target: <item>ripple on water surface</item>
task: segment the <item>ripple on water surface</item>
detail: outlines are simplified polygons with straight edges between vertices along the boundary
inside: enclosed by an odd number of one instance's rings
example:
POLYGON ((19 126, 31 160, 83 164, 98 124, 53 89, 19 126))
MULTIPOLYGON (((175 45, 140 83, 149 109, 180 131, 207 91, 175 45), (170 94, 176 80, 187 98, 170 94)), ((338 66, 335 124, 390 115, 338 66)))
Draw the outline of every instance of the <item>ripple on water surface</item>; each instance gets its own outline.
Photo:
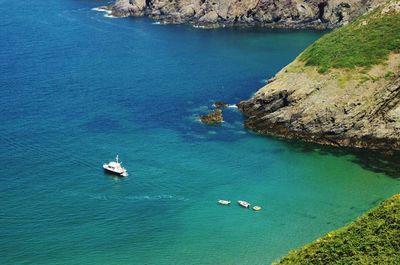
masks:
POLYGON ((193 118, 210 110, 215 100, 232 104, 249 97, 260 85, 259 80, 268 79, 323 33, 308 31, 273 31, 262 29, 223 29, 205 30, 179 25, 158 26, 144 18, 109 19, 91 9, 107 2, 58 1, 50 5, 44 0, 31 2, 29 10, 22 1, 0 2, 0 8, 4 9, 0 32, 0 62, 2 95, 0 99, 0 200, 0 264, 7 264, 239 264, 267 264, 288 251, 348 222, 364 211, 399 190, 399 169, 394 162, 368 153, 319 147, 257 136, 244 130, 240 113, 232 106, 224 110, 224 124, 212 127, 204 126, 193 118), (118 178, 104 174, 101 164, 113 159, 117 153, 129 172, 129 178, 118 178), (257 212, 239 207, 236 200, 245 200, 263 207, 263 211, 257 212), (226 208, 216 204, 217 199, 232 199, 232 205, 226 208))

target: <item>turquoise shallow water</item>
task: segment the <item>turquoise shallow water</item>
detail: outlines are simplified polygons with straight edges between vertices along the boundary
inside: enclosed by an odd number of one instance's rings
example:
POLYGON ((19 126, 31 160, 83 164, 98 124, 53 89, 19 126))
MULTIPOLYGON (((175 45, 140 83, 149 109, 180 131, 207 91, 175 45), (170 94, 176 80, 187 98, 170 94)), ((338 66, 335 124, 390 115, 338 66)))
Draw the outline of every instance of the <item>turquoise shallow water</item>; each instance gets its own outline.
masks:
POLYGON ((202 30, 185 26, 157 25, 146 19, 110 19, 90 9, 105 2, 93 1, 62 0, 52 3, 43 0, 6 2, 0 0, 0 8, 3 18, 0 22, 0 112, 0 252, 0 264, 267 264, 283 255, 289 250, 308 242, 344 224, 399 190, 398 169, 366 152, 340 151, 257 136, 243 130, 241 115, 234 109, 226 110, 226 123, 218 127, 205 127, 197 121, 196 115, 207 111, 215 99, 232 103, 247 98, 261 86, 264 79, 270 77, 323 33, 308 31, 271 31, 259 29, 234 29, 202 30), (103 174, 101 163, 114 158, 117 152, 130 172, 129 178, 119 179, 103 174), (220 207, 214 202, 222 198, 235 200, 244 199, 264 207, 257 213, 236 206, 220 207))

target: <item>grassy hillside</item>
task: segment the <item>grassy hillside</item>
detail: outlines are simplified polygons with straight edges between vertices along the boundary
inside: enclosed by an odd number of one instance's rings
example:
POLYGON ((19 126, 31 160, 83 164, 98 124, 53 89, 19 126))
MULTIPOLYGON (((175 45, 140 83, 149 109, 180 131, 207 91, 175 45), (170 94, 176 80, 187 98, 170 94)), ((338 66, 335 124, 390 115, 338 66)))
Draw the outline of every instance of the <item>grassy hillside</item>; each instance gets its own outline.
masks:
POLYGON ((338 29, 324 36, 305 50, 300 57, 301 61, 305 62, 305 64, 319 67, 319 73, 325 72, 331 68, 343 68, 368 67, 382 62, 386 60, 390 52, 400 52, 400 0, 392 0, 389 3, 379 7, 367 14, 362 16, 347 26, 338 29))
POLYGON ((400 264, 400 193, 387 200, 377 207, 366 213, 350 224, 340 229, 330 233, 308 245, 300 249, 292 251, 277 264, 361 264, 400 264))

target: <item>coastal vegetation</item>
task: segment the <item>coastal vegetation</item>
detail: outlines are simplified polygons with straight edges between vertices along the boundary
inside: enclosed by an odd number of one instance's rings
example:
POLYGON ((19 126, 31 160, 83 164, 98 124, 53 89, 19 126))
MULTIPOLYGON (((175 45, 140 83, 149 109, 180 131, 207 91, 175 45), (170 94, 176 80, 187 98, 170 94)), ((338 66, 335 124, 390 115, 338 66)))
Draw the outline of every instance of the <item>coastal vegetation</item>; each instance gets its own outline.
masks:
POLYGON ((374 149, 389 153, 400 149, 400 137, 398 133, 400 129, 400 0, 390 0, 352 22, 327 34, 310 46, 291 63, 283 69, 250 99, 239 103, 238 107, 246 115, 245 126, 250 129, 265 134, 335 146, 347 146, 374 149))
MULTIPOLYGON (((400 0, 390 0, 348 24, 327 34, 310 46, 291 63, 274 76, 269 83, 262 88, 250 99, 239 103, 238 108, 246 115, 245 123, 246 127, 263 134, 340 147, 346 146, 373 149, 392 154, 400 150, 400 138, 398 133, 400 129, 400 0)), ((363 215, 353 222, 301 248, 291 252, 275 264, 400 264, 400 195, 399 193, 363 215)))
POLYGON ((381 63, 388 59, 388 55, 392 52, 400 52, 400 17, 398 13, 400 2, 399 0, 391 0, 392 9, 385 6, 381 6, 355 20, 355 21, 347 26, 339 28, 321 38, 304 51, 299 58, 306 64, 319 67, 319 72, 324 73, 331 68, 345 68, 364 67, 368 68, 373 65, 381 63))
POLYGON ((335 231, 331 232, 311 243, 297 250, 292 251, 285 257, 275 264, 400 264, 400 193, 383 202, 377 207, 364 214, 356 220, 348 225, 335 231))

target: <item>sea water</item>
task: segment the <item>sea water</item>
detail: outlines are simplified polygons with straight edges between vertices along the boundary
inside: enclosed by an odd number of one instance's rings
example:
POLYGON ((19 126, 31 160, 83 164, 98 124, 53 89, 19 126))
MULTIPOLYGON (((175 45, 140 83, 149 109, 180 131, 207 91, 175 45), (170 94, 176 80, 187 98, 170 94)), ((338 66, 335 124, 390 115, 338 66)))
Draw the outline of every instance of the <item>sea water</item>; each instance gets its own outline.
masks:
POLYGON ((398 170, 367 152, 356 152, 322 147, 258 136, 245 130, 241 114, 234 107, 224 110, 225 122, 219 126, 204 126, 197 119, 210 110, 214 101, 223 101, 232 104, 248 98, 270 78, 325 32, 230 28, 207 30, 181 25, 161 25, 144 18, 111 19, 91 9, 107 2, 86 0, 24 1, 0 1, 0 89, 0 264, 269 264, 289 251, 349 222, 384 199, 399 191, 398 170), (130 174, 128 178, 117 178, 104 174, 101 163, 113 160, 117 153, 130 174), (236 200, 245 200, 264 208, 257 212, 239 207, 236 200), (232 205, 227 207, 216 205, 218 199, 232 200, 232 205))

